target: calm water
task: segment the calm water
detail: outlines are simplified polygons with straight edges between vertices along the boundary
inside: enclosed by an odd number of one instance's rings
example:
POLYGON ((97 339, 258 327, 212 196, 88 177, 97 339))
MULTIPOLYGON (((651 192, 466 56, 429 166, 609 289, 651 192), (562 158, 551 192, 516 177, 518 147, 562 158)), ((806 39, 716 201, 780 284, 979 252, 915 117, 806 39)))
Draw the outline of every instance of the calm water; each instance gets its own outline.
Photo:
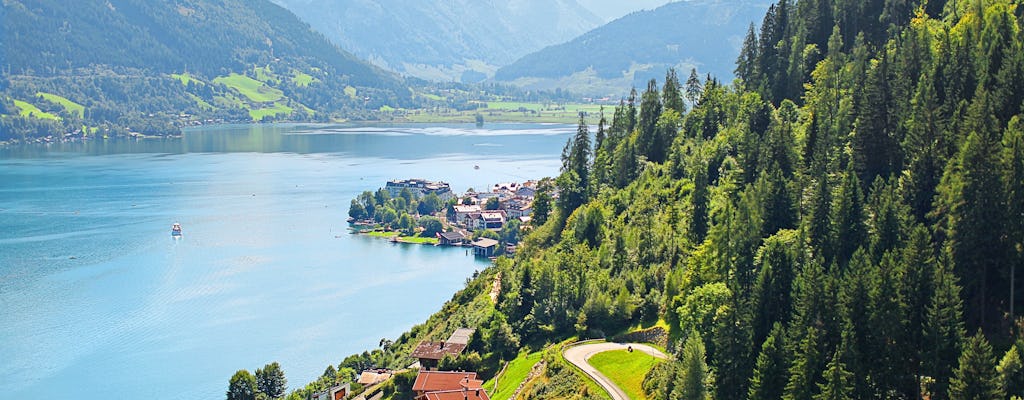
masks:
POLYGON ((555 175, 559 166, 558 155, 573 127, 549 125, 494 125, 480 131, 467 126, 417 126, 363 127, 291 125, 205 128, 188 132, 182 140, 78 143, 0 150, 0 372, 0 398, 23 398, 58 393, 94 398, 223 399, 229 377, 239 368, 254 370, 269 362, 279 360, 293 388, 305 384, 347 355, 375 347, 381 337, 393 338, 436 311, 473 272, 488 266, 456 249, 400 245, 347 234, 345 221, 349 200, 363 190, 375 190, 389 179, 415 177, 448 180, 457 192, 501 182, 555 175), (186 235, 172 240, 169 226, 181 221, 186 235))

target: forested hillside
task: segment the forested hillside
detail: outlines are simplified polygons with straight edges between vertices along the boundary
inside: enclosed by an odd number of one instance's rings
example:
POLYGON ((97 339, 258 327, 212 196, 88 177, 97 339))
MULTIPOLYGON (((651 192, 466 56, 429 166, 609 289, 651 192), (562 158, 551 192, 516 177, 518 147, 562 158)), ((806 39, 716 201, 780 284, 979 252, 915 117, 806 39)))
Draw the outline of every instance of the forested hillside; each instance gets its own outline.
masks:
MULTIPOLYGON (((585 124, 564 148, 562 173, 547 190, 558 193, 551 213, 534 215, 535 226, 513 259, 500 259, 426 322, 379 350, 345 359, 339 367, 356 369, 364 365, 406 366, 409 348, 424 337, 441 338, 458 325, 479 328, 466 353, 441 367, 476 370, 490 377, 521 348, 533 350, 576 338, 611 336, 640 326, 667 325, 674 361, 660 364, 644 379, 643 388, 651 399, 1001 399, 1024 396, 1020 272, 1024 254, 1024 11, 1015 1, 782 0, 769 9, 758 31, 749 33, 737 63, 735 87, 713 79, 680 81, 671 70, 661 85, 654 81, 616 108, 610 124, 602 122, 593 133, 585 124), (498 280, 501 289, 493 306, 486 294, 498 280)), ((561 360, 547 352, 545 372, 520 393, 521 398, 600 398, 561 360)), ((409 376, 395 381, 389 395, 405 399, 409 376)), ((318 384, 348 379, 331 367, 318 384)))
POLYGON ((12 0, 3 2, 2 57, 2 130, 0 140, 46 134, 129 130, 149 134, 175 133, 183 121, 248 121, 268 119, 315 119, 342 112, 354 114, 386 104, 399 105, 411 97, 397 78, 338 49, 286 10, 265 0, 212 2, 204 0, 172 1, 109 0, 105 1, 12 0))
POLYGON ((652 10, 635 12, 592 30, 567 42, 550 46, 527 55, 498 70, 494 78, 536 88, 560 87, 593 95, 622 92, 631 85, 642 85, 651 78, 662 76, 667 68, 677 68, 686 72, 695 67, 702 76, 709 73, 727 81, 731 80, 735 58, 749 25, 760 20, 771 3, 766 0, 690 0, 670 3, 652 10))

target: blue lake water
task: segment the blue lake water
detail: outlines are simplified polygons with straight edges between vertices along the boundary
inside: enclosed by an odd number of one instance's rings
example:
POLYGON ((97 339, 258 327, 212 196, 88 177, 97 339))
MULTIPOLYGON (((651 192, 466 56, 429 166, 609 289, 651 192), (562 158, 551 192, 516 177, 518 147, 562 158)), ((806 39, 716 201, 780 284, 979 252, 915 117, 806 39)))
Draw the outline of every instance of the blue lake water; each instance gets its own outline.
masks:
POLYGON ((101 141, 0 149, 0 372, 0 398, 24 398, 66 393, 85 398, 223 399, 229 377, 240 368, 252 370, 279 360, 292 388, 303 385, 349 354, 374 348, 382 337, 393 338, 430 315, 463 286, 466 278, 487 266, 459 249, 404 245, 348 234, 345 220, 350 199, 364 190, 374 190, 390 179, 414 177, 449 181, 455 191, 557 174, 561 148, 575 127, 560 125, 495 124, 479 130, 467 125, 397 125, 393 126, 287 125, 230 126, 189 130, 181 140, 101 141), (169 228, 174 221, 184 225, 184 237, 172 240, 169 228))

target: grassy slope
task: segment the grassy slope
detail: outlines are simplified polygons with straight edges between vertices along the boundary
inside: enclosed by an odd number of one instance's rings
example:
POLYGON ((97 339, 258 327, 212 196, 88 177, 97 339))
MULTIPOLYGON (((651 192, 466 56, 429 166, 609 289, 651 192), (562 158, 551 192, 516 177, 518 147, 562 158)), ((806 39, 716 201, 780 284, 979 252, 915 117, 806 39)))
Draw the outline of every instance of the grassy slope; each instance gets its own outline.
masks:
POLYGON ((531 353, 520 353, 518 357, 510 362, 507 368, 500 378, 496 388, 495 383, 493 378, 485 383, 484 387, 491 396, 491 400, 508 400, 522 381, 526 378, 534 365, 541 359, 542 353, 540 351, 531 353))
POLYGON ((237 91, 246 97, 251 101, 258 103, 263 103, 276 101, 282 98, 283 94, 280 90, 266 86, 264 83, 246 76, 233 73, 226 77, 218 77, 214 79, 215 83, 223 84, 237 91))
POLYGON ((280 102, 278 102, 269 107, 249 110, 250 115, 254 121, 260 121, 266 116, 275 116, 279 114, 289 115, 295 110, 280 102))
POLYGON ((19 115, 23 117, 27 117, 31 116, 35 118, 44 119, 48 119, 57 121, 61 118, 53 114, 44 112, 39 109, 35 106, 29 103, 20 100, 14 99, 14 105, 20 109, 19 115))
POLYGON ((302 72, 298 70, 293 70, 293 76, 291 79, 293 83, 297 86, 302 87, 306 87, 313 83, 317 81, 314 77, 308 74, 302 72))
POLYGON ((643 400, 647 398, 644 394, 642 387, 644 376, 661 360, 640 351, 629 352, 624 350, 597 353, 589 359, 589 363, 619 386, 631 399, 643 400))
POLYGON ((180 81, 184 85, 188 85, 189 82, 193 82, 198 85, 206 84, 205 83, 192 77, 188 72, 180 74, 171 74, 170 76, 174 79, 180 81))
POLYGON ((75 114, 80 117, 84 114, 84 106, 61 96, 54 94, 42 92, 39 92, 35 95, 41 96, 46 100, 60 105, 71 114, 75 114))

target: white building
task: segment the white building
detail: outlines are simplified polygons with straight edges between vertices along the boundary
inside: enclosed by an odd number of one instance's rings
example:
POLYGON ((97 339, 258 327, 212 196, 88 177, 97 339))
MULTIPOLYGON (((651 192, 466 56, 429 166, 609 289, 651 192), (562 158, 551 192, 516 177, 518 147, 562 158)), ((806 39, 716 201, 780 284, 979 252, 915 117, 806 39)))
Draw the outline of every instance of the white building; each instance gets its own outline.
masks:
POLYGON ((431 193, 435 194, 443 201, 447 201, 455 197, 454 193, 452 192, 449 183, 428 181, 424 179, 407 179, 403 180, 393 180, 387 182, 385 188, 392 197, 398 197, 403 189, 408 189, 416 198, 421 198, 431 193))

